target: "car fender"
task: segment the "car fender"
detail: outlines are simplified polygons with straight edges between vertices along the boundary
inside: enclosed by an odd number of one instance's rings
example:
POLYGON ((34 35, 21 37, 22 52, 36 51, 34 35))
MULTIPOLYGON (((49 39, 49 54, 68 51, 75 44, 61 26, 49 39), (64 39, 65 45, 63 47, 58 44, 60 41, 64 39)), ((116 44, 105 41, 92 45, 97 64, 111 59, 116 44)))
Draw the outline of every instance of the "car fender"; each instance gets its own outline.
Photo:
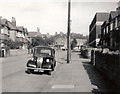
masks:
POLYGON ((31 62, 31 64, 35 62, 34 61, 30 59, 30 61, 29 59, 26 65, 27 67, 31 62))

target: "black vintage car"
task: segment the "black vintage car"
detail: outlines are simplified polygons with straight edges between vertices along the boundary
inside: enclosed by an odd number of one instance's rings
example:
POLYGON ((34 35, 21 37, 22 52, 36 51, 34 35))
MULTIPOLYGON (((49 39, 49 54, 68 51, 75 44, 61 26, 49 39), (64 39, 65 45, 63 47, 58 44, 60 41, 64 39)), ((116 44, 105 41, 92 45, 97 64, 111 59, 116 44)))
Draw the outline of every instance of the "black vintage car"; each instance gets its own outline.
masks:
POLYGON ((44 47, 38 46, 34 48, 33 56, 34 57, 29 60, 28 61, 26 65, 26 69, 27 73, 38 72, 45 72, 50 75, 51 75, 51 71, 54 71, 54 69, 56 65, 55 54, 55 50, 49 47, 44 47))

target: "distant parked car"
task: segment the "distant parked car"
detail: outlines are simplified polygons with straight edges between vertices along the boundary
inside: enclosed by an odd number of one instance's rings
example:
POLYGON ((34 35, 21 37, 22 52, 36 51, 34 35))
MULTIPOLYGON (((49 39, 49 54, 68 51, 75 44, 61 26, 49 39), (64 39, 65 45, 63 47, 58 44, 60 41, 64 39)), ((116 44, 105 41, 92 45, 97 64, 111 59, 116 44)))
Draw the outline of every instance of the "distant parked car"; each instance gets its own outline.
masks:
POLYGON ((54 71, 54 69, 56 65, 55 54, 55 50, 53 48, 49 47, 44 47, 38 46, 34 48, 33 54, 33 58, 29 60, 28 61, 26 65, 26 71, 27 73, 38 72, 45 72, 50 75, 51 75, 51 71, 54 71))
POLYGON ((64 46, 61 47, 61 49, 64 51, 68 49, 64 46))
POLYGON ((88 58, 89 57, 88 54, 88 50, 86 46, 82 45, 80 50, 81 54, 84 58, 88 58))

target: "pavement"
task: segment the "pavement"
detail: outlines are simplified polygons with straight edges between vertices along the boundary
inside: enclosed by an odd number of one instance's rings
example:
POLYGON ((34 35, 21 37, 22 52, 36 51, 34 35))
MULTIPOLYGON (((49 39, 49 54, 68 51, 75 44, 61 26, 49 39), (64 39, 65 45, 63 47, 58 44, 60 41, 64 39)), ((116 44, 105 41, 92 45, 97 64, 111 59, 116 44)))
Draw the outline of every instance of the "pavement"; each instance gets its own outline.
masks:
POLYGON ((49 82, 48 81, 48 86, 41 92, 91 92, 93 88, 91 84, 91 82, 86 71, 85 70, 81 62, 84 61, 89 62, 89 59, 80 59, 78 53, 74 52, 76 53, 72 53, 71 56, 71 62, 67 64, 66 62, 66 58, 62 58, 63 60, 63 61, 56 74, 54 76, 56 77, 52 77, 54 78, 49 82))
POLYGON ((90 64, 90 59, 84 58, 81 56, 79 51, 75 52, 72 52, 71 54, 71 58, 70 63, 67 64, 66 61, 66 57, 61 58, 62 60, 61 64, 58 70, 57 69, 57 73, 52 77, 53 79, 49 81, 46 87, 46 88, 43 89, 42 92, 87 92, 95 94, 99 92, 115 92, 117 91, 116 87, 113 86, 104 75, 103 75, 90 64))

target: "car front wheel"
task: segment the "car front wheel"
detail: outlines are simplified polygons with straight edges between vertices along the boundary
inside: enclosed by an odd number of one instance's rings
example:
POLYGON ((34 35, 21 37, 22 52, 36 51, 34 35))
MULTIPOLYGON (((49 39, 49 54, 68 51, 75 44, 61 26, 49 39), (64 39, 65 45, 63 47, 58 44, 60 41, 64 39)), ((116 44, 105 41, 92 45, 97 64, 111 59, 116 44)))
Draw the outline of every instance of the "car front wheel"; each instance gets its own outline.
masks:
POLYGON ((48 71, 47 74, 50 75, 51 75, 51 71, 48 71))
POLYGON ((53 71, 54 71, 54 67, 53 64, 51 68, 52 70, 53 71))
POLYGON ((24 73, 30 74, 32 72, 28 69, 24 71, 26 72, 24 73))

